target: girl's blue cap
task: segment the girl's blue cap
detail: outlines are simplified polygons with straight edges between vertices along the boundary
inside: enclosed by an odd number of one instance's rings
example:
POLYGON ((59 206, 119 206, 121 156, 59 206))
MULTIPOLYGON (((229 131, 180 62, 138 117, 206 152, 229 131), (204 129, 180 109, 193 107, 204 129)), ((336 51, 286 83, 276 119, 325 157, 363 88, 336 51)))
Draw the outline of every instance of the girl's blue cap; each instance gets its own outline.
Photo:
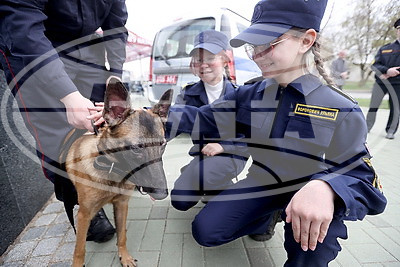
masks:
POLYGON ((229 44, 233 47, 238 47, 246 43, 257 45, 261 45, 269 43, 283 34, 293 27, 305 29, 314 29, 319 32, 320 28, 320 24, 326 8, 327 0, 264 0, 257 3, 254 10, 250 27, 245 30, 231 40, 229 44))
POLYGON ((226 35, 218 31, 212 30, 208 30, 201 32, 195 37, 194 42, 194 47, 190 53, 191 56, 195 50, 201 48, 205 49, 214 54, 218 54, 219 52, 223 50, 227 50, 228 46, 228 39, 226 35))
POLYGON ((396 28, 400 27, 400 19, 398 19, 394 24, 394 28, 398 29, 396 28))

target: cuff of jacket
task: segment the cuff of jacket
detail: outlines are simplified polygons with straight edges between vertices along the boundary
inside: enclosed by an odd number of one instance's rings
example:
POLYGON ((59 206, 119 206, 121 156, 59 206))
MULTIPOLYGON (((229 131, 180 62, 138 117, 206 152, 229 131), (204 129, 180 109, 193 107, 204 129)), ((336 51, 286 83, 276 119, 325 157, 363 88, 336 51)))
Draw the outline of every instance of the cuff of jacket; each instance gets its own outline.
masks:
POLYGON ((357 216, 355 212, 352 208, 352 204, 351 202, 352 196, 348 190, 343 190, 349 186, 344 184, 337 174, 333 173, 328 174, 320 174, 313 177, 312 180, 321 180, 327 182, 335 193, 337 197, 335 201, 335 207, 334 216, 348 220, 353 220, 353 221, 357 220, 357 216))
POLYGON ((226 142, 226 141, 222 143, 218 143, 223 147, 224 151, 224 153, 232 154, 240 156, 245 156, 248 154, 247 151, 248 149, 246 145, 236 144, 232 142, 226 142))

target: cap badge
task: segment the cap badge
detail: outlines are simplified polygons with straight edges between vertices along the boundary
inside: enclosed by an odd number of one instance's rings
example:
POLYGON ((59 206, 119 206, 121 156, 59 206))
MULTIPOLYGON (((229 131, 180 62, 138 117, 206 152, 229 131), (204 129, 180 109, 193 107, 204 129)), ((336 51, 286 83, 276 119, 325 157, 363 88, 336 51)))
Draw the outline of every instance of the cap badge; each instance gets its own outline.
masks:
POLYGON ((262 13, 262 9, 261 4, 257 4, 254 9, 253 17, 252 18, 251 22, 254 23, 261 17, 262 13))

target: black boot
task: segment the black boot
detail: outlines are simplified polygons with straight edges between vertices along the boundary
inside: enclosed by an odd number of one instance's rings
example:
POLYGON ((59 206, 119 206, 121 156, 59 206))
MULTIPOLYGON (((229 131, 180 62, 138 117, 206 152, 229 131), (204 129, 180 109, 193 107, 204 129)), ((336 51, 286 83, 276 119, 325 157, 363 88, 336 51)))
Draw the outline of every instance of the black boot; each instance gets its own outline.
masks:
POLYGON ((250 238, 256 241, 257 241, 261 242, 266 241, 272 238, 275 232, 274 230, 277 223, 282 221, 281 216, 281 214, 282 210, 279 210, 272 213, 272 219, 268 227, 266 232, 261 234, 253 234, 249 235, 250 238))
POLYGON ((103 207, 94 217, 91 221, 90 224, 88 231, 86 240, 89 241, 94 241, 100 243, 102 243, 111 240, 114 235, 116 231, 115 229, 108 219, 103 209, 103 207))

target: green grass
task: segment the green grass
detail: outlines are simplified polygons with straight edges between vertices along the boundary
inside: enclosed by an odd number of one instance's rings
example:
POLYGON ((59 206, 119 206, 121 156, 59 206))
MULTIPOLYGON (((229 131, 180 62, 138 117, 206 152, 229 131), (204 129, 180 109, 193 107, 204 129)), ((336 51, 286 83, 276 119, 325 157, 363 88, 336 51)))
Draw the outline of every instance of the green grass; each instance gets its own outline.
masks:
MULTIPOLYGON (((371 91, 374 81, 367 81, 365 85, 361 86, 360 86, 358 81, 346 81, 345 85, 343 86, 343 90, 344 92, 349 91, 371 91)), ((360 107, 366 107, 368 108, 370 103, 370 99, 364 99, 356 98, 357 103, 358 102, 360 107)), ((384 109, 389 109, 389 101, 387 100, 383 100, 382 103, 379 108, 384 109)))
POLYGON ((343 87, 344 90, 371 90, 373 85, 374 81, 367 81, 365 85, 361 86, 360 86, 358 81, 346 81, 345 85, 343 87))
MULTIPOLYGON (((368 108, 370 103, 370 99, 357 99, 356 97, 356 100, 359 104, 360 107, 366 107, 368 108)), ((382 109, 389 109, 389 101, 387 100, 383 100, 379 108, 382 109)))

